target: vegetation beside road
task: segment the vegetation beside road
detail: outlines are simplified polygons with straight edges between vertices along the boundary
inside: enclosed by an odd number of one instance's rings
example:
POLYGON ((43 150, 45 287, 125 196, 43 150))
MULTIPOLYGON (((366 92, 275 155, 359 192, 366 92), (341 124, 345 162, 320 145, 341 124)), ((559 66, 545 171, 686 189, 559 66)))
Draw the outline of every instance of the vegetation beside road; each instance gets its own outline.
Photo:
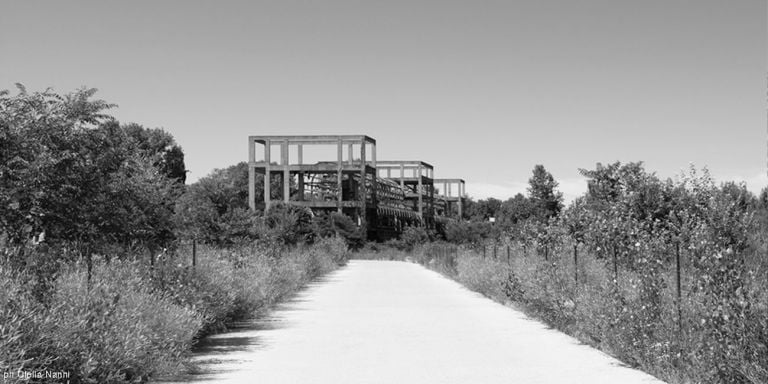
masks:
MULTIPOLYGON (((716 185, 706 172, 693 169, 676 179, 661 180, 638 163, 601 165, 581 172, 588 180, 588 192, 565 207, 555 179, 541 164, 534 167, 527 195, 519 194, 507 200, 465 200, 464 216, 438 220, 434 228, 408 227, 400 238, 383 244, 365 243, 364 232, 349 217, 336 213, 321 216, 301 207, 279 203, 252 211, 246 204, 248 176, 245 163, 216 171, 188 186, 183 152, 169 133, 135 124, 121 124, 104 113, 114 106, 92 98, 96 90, 84 89, 62 96, 51 91, 29 92, 20 85, 18 94, 0 93, 0 371, 63 370, 71 373, 70 383, 142 382, 162 371, 165 375, 182 368, 194 338, 226 328, 228 322, 251 315, 346 261, 351 249, 365 248, 360 256, 393 259, 411 257, 496 300, 514 302, 529 313, 671 383, 768 383, 768 189, 757 197, 735 182, 716 185)), ((261 175, 256 176, 256 195, 263 193, 261 175)), ((276 202, 283 198, 277 184, 271 189, 276 202)))
MULTIPOLYGON (((305 210, 277 204, 267 213, 246 210, 247 177, 240 178, 243 164, 219 170, 191 185, 185 185, 184 153, 168 133, 136 124, 121 124, 104 113, 113 105, 93 98, 95 89, 83 89, 62 96, 51 91, 29 92, 21 85, 16 95, 0 91, 0 295, 0 372, 66 372, 70 383, 140 383, 160 374, 169 375, 182 370, 196 338, 224 329, 233 321, 249 317, 289 295, 314 278, 345 264, 349 245, 360 241, 359 233, 347 217, 313 217, 305 210)), ((25 381, 15 375, 5 382, 25 381)))
POLYGON ((535 168, 528 196, 519 195, 504 202, 491 199, 470 203, 468 217, 463 221, 448 222, 441 231, 431 232, 411 227, 400 239, 385 246, 369 246, 368 257, 413 260, 439 271, 470 288, 500 302, 511 303, 531 315, 670 383, 768 383, 768 206, 768 190, 757 197, 735 182, 716 185, 707 172, 694 169, 676 179, 662 180, 644 170, 641 163, 614 164, 581 171, 589 179, 589 192, 564 208, 551 178, 535 168))

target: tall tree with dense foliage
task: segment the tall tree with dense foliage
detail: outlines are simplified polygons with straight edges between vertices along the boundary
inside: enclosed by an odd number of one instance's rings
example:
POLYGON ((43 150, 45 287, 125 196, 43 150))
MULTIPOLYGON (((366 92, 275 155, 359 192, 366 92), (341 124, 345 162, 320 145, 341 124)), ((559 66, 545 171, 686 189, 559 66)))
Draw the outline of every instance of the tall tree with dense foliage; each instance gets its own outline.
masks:
POLYGON ((102 247, 113 247, 118 244, 126 248, 137 246, 152 249, 163 245, 173 238, 172 214, 174 201, 180 190, 179 177, 183 176, 183 154, 171 136, 159 130, 149 130, 137 125, 122 126, 103 112, 115 106, 101 100, 93 100, 96 89, 81 89, 70 94, 60 95, 50 90, 31 93, 20 85, 18 94, 12 97, 8 91, 0 92, 0 227, 0 238, 21 250, 29 243, 45 239, 48 244, 60 244, 88 256, 102 247))
POLYGON ((561 210, 563 206, 563 196, 557 189, 558 185, 553 176, 545 169, 543 165, 536 165, 533 170, 533 174, 529 181, 528 194, 531 201, 536 208, 536 213, 538 217, 545 220, 558 214, 561 210))
MULTIPOLYGON (((184 194, 177 202, 175 220, 183 236, 197 239, 204 242, 223 245, 238 239, 253 239, 258 237, 257 228, 256 213, 251 212, 247 202, 248 194, 248 166, 246 162, 242 162, 224 169, 217 169, 188 187, 184 194)), ((263 175, 257 174, 255 182, 256 199, 257 203, 263 200, 263 175)), ((279 179, 273 178, 271 182, 271 199, 276 200, 281 192, 282 186, 279 179)))
POLYGON ((102 100, 91 100, 97 89, 82 89, 66 95, 59 95, 50 90, 30 93, 22 86, 17 84, 19 93, 12 97, 8 91, 0 92, 0 180, 0 231, 10 244, 23 244, 61 222, 74 218, 81 214, 79 206, 71 203, 85 193, 82 189, 89 180, 87 155, 79 144, 83 130, 110 119, 102 112, 114 106, 102 100))

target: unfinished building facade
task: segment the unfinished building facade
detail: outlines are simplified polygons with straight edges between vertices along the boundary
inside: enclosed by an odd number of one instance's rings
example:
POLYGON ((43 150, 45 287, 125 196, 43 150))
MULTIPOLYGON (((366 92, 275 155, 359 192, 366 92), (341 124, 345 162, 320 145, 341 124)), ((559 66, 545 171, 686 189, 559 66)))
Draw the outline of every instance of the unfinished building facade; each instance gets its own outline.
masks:
POLYGON ((439 192, 436 196, 436 215, 452 218, 457 218, 461 219, 463 216, 463 201, 465 194, 465 181, 462 179, 434 179, 433 182, 439 192))
POLYGON ((262 209, 266 211, 275 200, 310 208, 315 213, 339 212, 348 216, 364 228, 369 239, 384 240, 398 236, 408 225, 422 225, 430 228, 435 225, 436 216, 441 216, 450 211, 445 209, 448 199, 460 209, 463 196, 463 179, 455 197, 440 196, 436 198, 433 166, 423 161, 379 161, 376 157, 376 140, 364 135, 306 136, 273 136, 249 136, 249 205, 252 210, 262 209), (305 161, 305 153, 316 147, 322 147, 322 155, 314 161, 305 161), (263 175, 263 190, 257 202, 256 178, 258 174, 263 175), (280 186, 278 191, 272 190, 277 181, 280 186), (439 200, 440 209, 435 203, 439 200))

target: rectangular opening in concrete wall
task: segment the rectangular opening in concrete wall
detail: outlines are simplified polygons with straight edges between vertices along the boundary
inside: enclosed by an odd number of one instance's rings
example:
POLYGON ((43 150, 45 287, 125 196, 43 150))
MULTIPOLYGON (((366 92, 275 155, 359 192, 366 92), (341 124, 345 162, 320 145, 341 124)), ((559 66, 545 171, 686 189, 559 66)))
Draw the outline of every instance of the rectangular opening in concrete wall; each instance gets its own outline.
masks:
POLYGON ((257 163, 263 163, 265 160, 265 152, 264 148, 266 147, 260 143, 254 143, 254 161, 257 163))
POLYGON ((407 169, 403 174, 399 166, 385 165, 378 165, 377 170, 379 177, 386 178, 394 178, 398 179, 402 177, 407 177, 408 171, 407 169))
POLYGON ((270 146, 270 163, 273 164, 282 165, 282 156, 281 143, 272 143, 270 146))
POLYGON ((316 164, 322 162, 337 162, 338 150, 337 144, 314 144, 312 145, 303 145, 303 164, 316 164))
POLYGON ((300 146, 296 144, 289 145, 289 164, 293 165, 298 164, 306 164, 303 160, 304 149, 308 146, 304 145, 300 146), (300 152, 302 156, 300 160, 300 152))
POLYGON ((345 159, 343 159, 347 162, 359 162, 360 160, 360 145, 356 144, 346 144, 347 150, 345 154, 345 159))

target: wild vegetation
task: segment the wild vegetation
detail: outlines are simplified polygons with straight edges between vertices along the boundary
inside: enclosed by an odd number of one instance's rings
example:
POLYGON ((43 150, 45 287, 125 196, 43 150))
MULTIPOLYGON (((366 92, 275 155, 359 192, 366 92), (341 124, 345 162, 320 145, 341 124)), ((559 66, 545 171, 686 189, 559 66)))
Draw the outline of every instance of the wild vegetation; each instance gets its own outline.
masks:
MULTIPOLYGON (((83 89, 62 96, 51 91, 29 92, 20 85, 18 94, 0 93, 0 371, 67 370, 71 383, 142 382, 157 374, 181 369, 195 337, 224 329, 230 321, 250 316, 346 261, 350 249, 366 248, 360 255, 391 259, 410 257, 498 301, 510 302, 534 316, 659 377, 672 383, 768 383, 768 190, 756 197, 737 183, 716 184, 706 172, 693 169, 676 179, 662 180, 638 163, 601 165, 581 172, 589 181, 589 192, 565 207, 554 177, 542 166, 535 166, 527 195, 519 194, 508 200, 467 201, 463 220, 449 220, 434 230, 408 227, 399 239, 383 244, 365 244, 363 232, 343 214, 316 215, 301 207, 274 203, 266 212, 251 212, 246 205, 248 172, 245 162, 215 172, 187 186, 183 152, 169 133, 135 124, 120 124, 105 113, 114 105, 93 98, 95 89, 83 89)), ((257 180, 257 198, 264 180, 257 180)))
MULTIPOLYGON (((114 105, 93 98, 95 89, 83 89, 62 96, 51 91, 29 92, 21 85, 17 95, 0 91, 0 330, 0 372, 67 372, 70 383, 115 383, 142 382, 159 374, 170 374, 183 369, 192 344, 200 336, 225 329, 230 322, 250 316, 293 293, 311 279, 328 272, 345 263, 349 245, 360 241, 359 232, 342 218, 313 217, 305 210, 276 204, 266 213, 249 211, 245 205, 247 189, 244 164, 217 171, 191 185, 185 185, 184 153, 167 132, 134 124, 121 124, 104 113, 114 105)), ((5 382, 22 381, 17 376, 5 382)))
POLYGON ((535 168, 528 196, 519 195, 505 202, 485 200, 473 204, 468 221, 447 224, 445 233, 432 236, 438 241, 414 246, 412 258, 451 277, 470 288, 502 302, 508 302, 562 330, 623 360, 671 383, 768 383, 768 231, 768 191, 755 198, 743 185, 727 183, 717 186, 706 171, 693 169, 676 179, 662 180, 644 170, 641 163, 614 164, 581 171, 589 179, 589 191, 564 209, 549 177, 540 177, 542 169, 535 168), (493 225, 482 218, 497 217, 493 225))

